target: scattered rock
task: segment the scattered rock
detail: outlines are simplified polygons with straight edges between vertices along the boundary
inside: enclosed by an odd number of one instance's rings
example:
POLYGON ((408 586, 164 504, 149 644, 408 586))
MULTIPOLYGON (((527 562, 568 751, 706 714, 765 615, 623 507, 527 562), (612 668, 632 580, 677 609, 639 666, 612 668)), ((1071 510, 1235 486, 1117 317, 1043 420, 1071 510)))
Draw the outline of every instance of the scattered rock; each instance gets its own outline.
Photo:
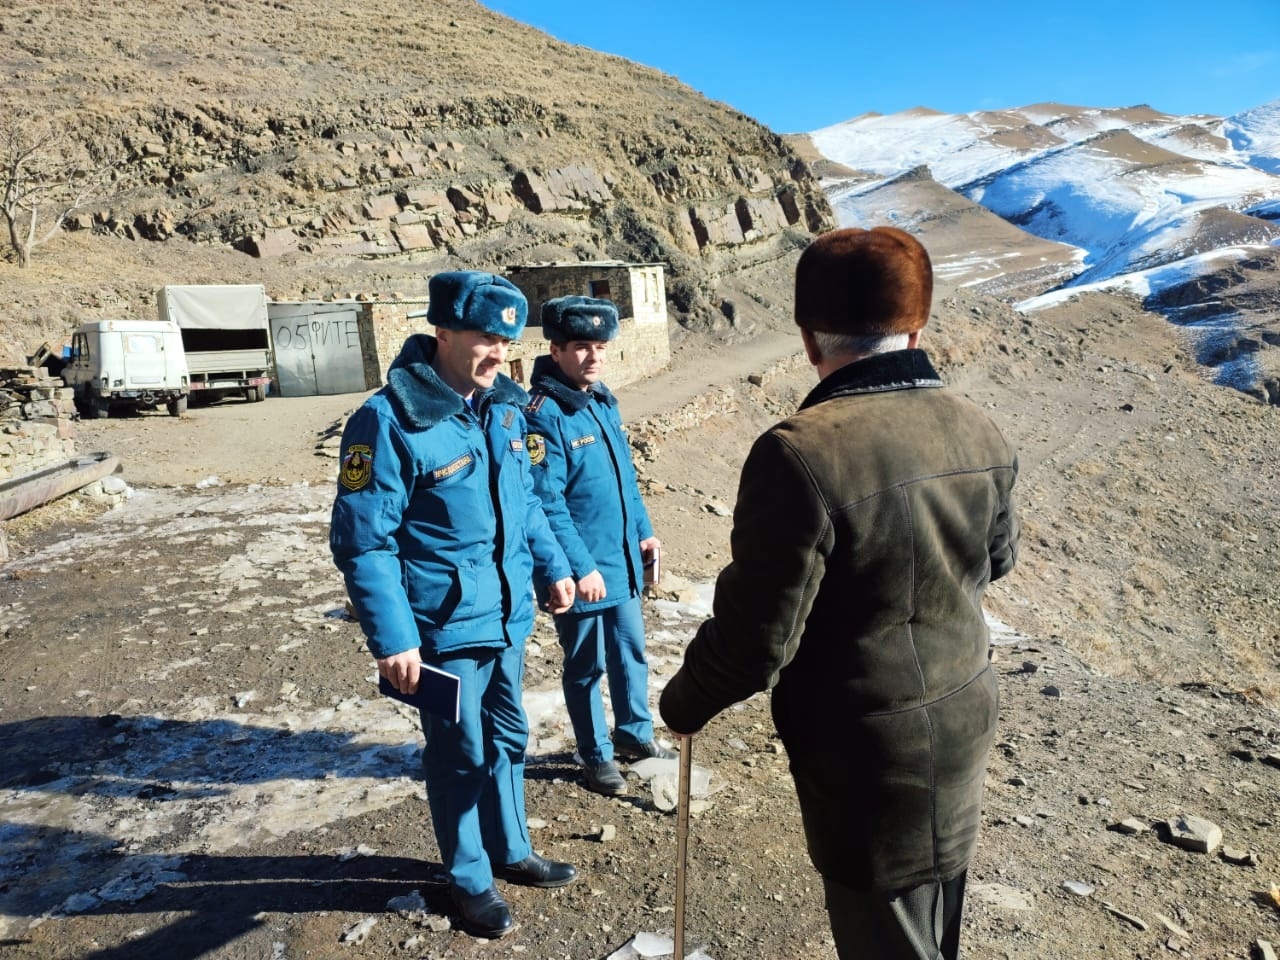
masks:
POLYGON ((390 899, 385 906, 389 911, 406 914, 426 911, 426 903, 419 890, 415 889, 408 894, 390 899))
POLYGON ((345 943, 361 944, 365 941, 371 931, 378 921, 378 917, 366 917, 345 929, 340 938, 340 942, 345 943))
POLYGON ((1139 930, 1144 931, 1148 929, 1149 925, 1139 917, 1122 911, 1113 905, 1105 901, 1102 901, 1104 908, 1110 913, 1130 924, 1139 930))
POLYGON ((1175 936, 1185 940, 1190 940, 1190 933, 1173 920, 1158 912, 1154 914, 1157 921, 1167 930, 1175 936))
POLYGON ((1107 829, 1116 832, 1129 835, 1137 834, 1148 830, 1149 826, 1144 822, 1135 818, 1127 818, 1123 820, 1109 825, 1107 829))
POLYGON ((1222 841, 1222 829, 1215 824, 1203 818, 1192 816, 1178 816, 1164 821, 1168 832, 1168 842, 1185 849, 1201 853, 1212 853, 1222 841))
POLYGON ((1228 846, 1223 846, 1219 854, 1223 860, 1236 865, 1247 866, 1257 866, 1259 862, 1255 854, 1245 850, 1228 846))
POLYGON ((376 849, 363 844, 361 844, 353 848, 347 848, 339 851, 337 855, 339 862, 345 862, 360 857, 366 857, 376 855, 378 851, 376 849))

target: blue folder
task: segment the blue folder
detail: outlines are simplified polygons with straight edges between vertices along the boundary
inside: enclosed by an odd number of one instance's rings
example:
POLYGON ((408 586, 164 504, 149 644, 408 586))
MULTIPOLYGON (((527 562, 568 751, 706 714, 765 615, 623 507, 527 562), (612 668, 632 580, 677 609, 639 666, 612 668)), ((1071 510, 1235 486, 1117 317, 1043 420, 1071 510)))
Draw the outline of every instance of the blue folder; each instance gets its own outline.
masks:
POLYGON ((417 690, 411 694, 405 694, 396 689, 385 676, 379 675, 379 689, 382 694, 417 708, 457 723, 459 718, 460 700, 460 677, 427 664, 421 664, 417 690))

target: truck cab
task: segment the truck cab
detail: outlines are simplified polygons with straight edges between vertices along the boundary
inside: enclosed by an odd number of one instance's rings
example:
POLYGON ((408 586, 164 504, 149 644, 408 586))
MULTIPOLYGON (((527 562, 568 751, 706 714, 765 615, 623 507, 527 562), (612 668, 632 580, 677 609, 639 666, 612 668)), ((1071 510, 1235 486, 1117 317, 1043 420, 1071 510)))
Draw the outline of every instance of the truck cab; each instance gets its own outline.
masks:
POLYGON ((186 410, 190 377, 179 327, 173 322, 138 320, 101 320, 83 324, 73 333, 70 355, 61 373, 64 383, 74 391, 75 402, 82 415, 91 418, 106 418, 113 407, 126 407, 141 410, 153 409, 164 403, 170 416, 180 416, 186 410))

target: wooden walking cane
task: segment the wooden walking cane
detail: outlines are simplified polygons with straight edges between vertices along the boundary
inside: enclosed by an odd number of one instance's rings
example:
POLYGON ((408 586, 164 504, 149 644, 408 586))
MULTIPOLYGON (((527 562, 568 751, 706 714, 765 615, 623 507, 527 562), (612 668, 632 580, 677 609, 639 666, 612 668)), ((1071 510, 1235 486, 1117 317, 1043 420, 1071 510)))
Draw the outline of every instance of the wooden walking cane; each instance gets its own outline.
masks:
POLYGON ((679 758, 678 798, 676 834, 677 840, 677 857, 675 881, 674 960, 684 960, 684 913, 686 888, 685 884, 689 825, 689 808, 691 787, 692 739, 691 735, 683 738, 679 758))

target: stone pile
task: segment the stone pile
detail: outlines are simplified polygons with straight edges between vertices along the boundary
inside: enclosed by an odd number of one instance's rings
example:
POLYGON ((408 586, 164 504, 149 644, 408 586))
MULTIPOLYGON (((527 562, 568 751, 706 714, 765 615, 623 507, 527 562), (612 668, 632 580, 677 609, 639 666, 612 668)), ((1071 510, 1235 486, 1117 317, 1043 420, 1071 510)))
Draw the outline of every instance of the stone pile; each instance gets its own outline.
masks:
POLYGON ((74 456, 76 434, 73 420, 75 413, 72 390, 64 386, 60 378, 50 377, 42 367, 0 368, 0 481, 26 475, 74 456))

